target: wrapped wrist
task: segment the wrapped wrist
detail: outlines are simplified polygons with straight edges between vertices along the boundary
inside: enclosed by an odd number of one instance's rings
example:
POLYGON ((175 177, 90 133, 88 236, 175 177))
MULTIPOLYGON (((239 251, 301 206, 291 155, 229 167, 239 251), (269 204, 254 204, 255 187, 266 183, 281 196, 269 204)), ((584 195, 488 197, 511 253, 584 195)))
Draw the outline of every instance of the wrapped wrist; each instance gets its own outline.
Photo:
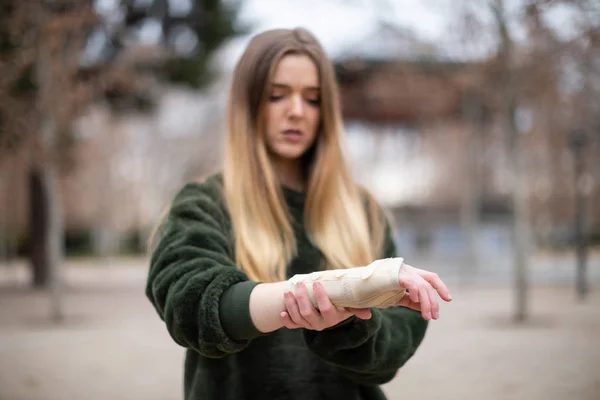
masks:
POLYGON ((386 308, 392 306, 402 299, 406 291, 398 282, 399 271, 403 263, 403 258, 388 258, 375 261, 367 266, 345 269, 319 271, 308 274, 298 274, 289 279, 291 290, 295 290, 295 285, 301 282, 305 282, 312 304, 317 307, 313 294, 312 283, 317 282, 322 283, 332 303, 339 307, 364 308, 386 308))

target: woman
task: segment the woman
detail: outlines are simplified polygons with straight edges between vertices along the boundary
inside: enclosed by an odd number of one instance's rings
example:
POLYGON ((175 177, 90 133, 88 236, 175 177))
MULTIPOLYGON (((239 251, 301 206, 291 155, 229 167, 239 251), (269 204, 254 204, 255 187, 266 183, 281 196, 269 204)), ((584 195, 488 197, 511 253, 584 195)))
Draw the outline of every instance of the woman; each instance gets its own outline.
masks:
POLYGON ((436 290, 445 301, 451 300, 447 289, 435 274, 413 268, 397 259, 388 221, 373 199, 354 182, 341 152, 342 127, 339 101, 333 68, 317 40, 305 29, 267 31, 254 37, 236 66, 229 99, 226 150, 223 172, 198 183, 187 183, 175 197, 152 253, 146 293, 175 341, 187 349, 184 378, 185 399, 385 399, 378 386, 391 380, 402 365, 413 355, 423 338, 429 320, 439 318, 436 290), (350 293, 366 293, 360 303, 351 301, 342 307, 339 296, 350 293), (331 300, 334 290, 339 290, 336 306, 331 300))

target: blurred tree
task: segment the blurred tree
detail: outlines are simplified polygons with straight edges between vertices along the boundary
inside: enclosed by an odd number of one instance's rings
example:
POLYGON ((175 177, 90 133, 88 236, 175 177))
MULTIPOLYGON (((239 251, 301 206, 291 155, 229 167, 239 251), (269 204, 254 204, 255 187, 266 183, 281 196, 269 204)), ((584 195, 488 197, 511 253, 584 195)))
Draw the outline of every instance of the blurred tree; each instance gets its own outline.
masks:
POLYGON ((565 137, 573 125, 593 130, 598 128, 596 114, 600 92, 594 92, 599 77, 598 48, 593 39, 598 35, 600 23, 600 9, 597 2, 583 0, 579 2, 528 0, 508 3, 502 0, 488 0, 483 8, 481 2, 464 2, 461 11, 463 41, 471 48, 488 48, 479 86, 501 125, 506 143, 507 165, 512 181, 511 201, 513 212, 513 231, 515 278, 515 319, 522 322, 527 316, 528 259, 532 218, 530 209, 533 183, 548 181, 554 186, 548 195, 537 197, 553 199, 554 214, 561 215, 567 207, 561 202, 570 179, 564 172, 564 166, 556 161, 564 155, 565 137), (560 40, 556 30, 563 27, 548 23, 550 13, 561 7, 561 14, 573 25, 569 37, 560 40), (552 191, 556 189, 562 195, 552 197, 552 191))
POLYGON ((93 70, 108 64, 125 49, 137 48, 138 69, 149 69, 163 81, 180 84, 196 88, 202 88, 214 78, 214 71, 210 70, 210 59, 212 54, 229 39, 246 32, 248 28, 236 21, 240 0, 95 0, 95 10, 102 18, 103 24, 98 26, 90 35, 83 56, 81 66, 82 70, 93 70))
MULTIPOLYGON (((491 46, 490 55, 483 64, 482 75, 479 88, 487 104, 492 107, 503 132, 506 145, 507 165, 512 182, 511 199, 513 213, 512 234, 514 271, 515 269, 515 320, 520 322, 525 320, 527 316, 528 261, 529 245, 529 214, 527 200, 527 186, 522 134, 529 132, 530 127, 519 120, 519 114, 522 110, 525 89, 534 75, 527 64, 526 60, 515 41, 515 18, 522 17, 524 9, 508 10, 503 0, 490 0, 485 3, 486 8, 481 9, 481 2, 464 3, 461 18, 464 22, 464 34, 470 48, 477 48, 477 39, 486 38, 491 46)), ((469 226, 475 223, 477 207, 472 206, 474 199, 470 196, 466 196, 469 207, 465 207, 464 219, 469 226)), ((472 132, 469 142, 476 143, 481 132, 472 132)), ((480 188, 468 188, 478 193, 480 188)), ((526 7, 522 2, 520 6, 526 7)))
POLYGON ((38 0, 29 2, 6 1, 2 3, 0 30, 2 45, 0 96, 3 100, 0 106, 0 114, 3 122, 0 140, 2 159, 7 160, 12 153, 21 152, 25 154, 30 165, 29 181, 30 191, 30 225, 29 244, 33 281, 34 286, 51 286, 52 318, 61 319, 59 266, 62 259, 62 215, 60 196, 59 168, 68 165, 68 148, 73 144, 67 134, 70 120, 77 114, 93 92, 91 85, 74 78, 78 72, 73 57, 75 50, 81 47, 86 29, 98 21, 89 6, 82 2, 43 2, 38 0))
POLYGON ((502 119, 508 143, 508 157, 512 175, 513 240, 515 273, 515 321, 522 322, 527 318, 528 306, 527 298, 528 280, 529 226, 529 215, 527 201, 527 186, 524 165, 523 145, 521 139, 521 133, 527 133, 528 127, 518 125, 517 114, 520 104, 519 92, 524 76, 519 69, 516 59, 515 45, 509 22, 505 5, 503 0, 494 0, 490 4, 497 30, 498 40, 498 51, 490 66, 491 77, 490 81, 495 83, 499 113, 502 119))
POLYGON ((71 127, 75 118, 94 101, 107 101, 116 112, 150 110, 153 103, 152 83, 161 80, 202 88, 213 78, 209 65, 211 54, 229 38, 242 32, 235 24, 235 2, 216 0, 127 0, 120 1, 100 0, 33 0, 29 1, 3 0, 0 4, 0 138, 0 169, 11 154, 26 153, 30 161, 30 222, 29 249, 34 287, 53 287, 53 316, 60 319, 59 266, 63 257, 62 243, 63 239, 60 174, 72 165, 71 150, 76 144, 71 127))
POLYGON ((576 250, 576 261, 577 267, 576 288, 579 299, 584 300, 589 290, 587 282, 587 249, 591 229, 599 213, 588 212, 599 208, 586 206, 589 197, 594 205, 594 197, 600 197, 599 185, 600 179, 600 2, 588 0, 576 2, 564 2, 575 11, 575 29, 577 33, 564 53, 564 57, 570 61, 575 70, 575 75, 579 75, 579 82, 571 88, 571 124, 568 128, 569 136, 566 142, 572 151, 574 170, 570 185, 574 190, 575 203, 573 219, 573 239, 576 250))
POLYGON ((463 172, 466 179, 463 180, 460 213, 461 226, 465 234, 467 243, 465 251, 465 261, 459 268, 460 281, 464 283, 473 280, 479 271, 479 258, 477 248, 477 238, 479 234, 480 218, 480 212, 482 205, 482 178, 481 174, 483 162, 481 155, 484 148, 483 143, 483 135, 488 126, 487 108, 484 103, 483 94, 475 89, 467 89, 462 97, 462 114, 467 127, 466 149, 464 149, 463 172))

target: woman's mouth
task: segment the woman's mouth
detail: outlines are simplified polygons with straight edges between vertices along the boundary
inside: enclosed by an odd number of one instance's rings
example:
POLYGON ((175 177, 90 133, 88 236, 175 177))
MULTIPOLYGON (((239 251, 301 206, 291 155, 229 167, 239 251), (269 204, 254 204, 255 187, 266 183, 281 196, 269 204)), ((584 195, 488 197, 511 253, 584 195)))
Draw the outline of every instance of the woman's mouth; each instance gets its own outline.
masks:
POLYGON ((283 131, 284 139, 292 141, 296 141, 300 140, 302 136, 302 132, 299 130, 290 129, 288 130, 283 131))

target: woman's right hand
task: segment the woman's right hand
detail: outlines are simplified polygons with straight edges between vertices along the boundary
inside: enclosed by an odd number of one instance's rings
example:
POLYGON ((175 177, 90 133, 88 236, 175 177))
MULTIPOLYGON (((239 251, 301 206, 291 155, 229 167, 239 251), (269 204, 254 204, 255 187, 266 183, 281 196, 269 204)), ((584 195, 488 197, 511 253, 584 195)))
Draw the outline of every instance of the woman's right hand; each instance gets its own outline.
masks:
POLYGON ((307 289, 304 283, 300 283, 296 285, 296 294, 291 291, 284 292, 284 302, 287 309, 280 314, 281 323, 287 328, 292 329, 303 328, 320 331, 333 326, 341 322, 354 315, 362 319, 369 319, 371 316, 370 308, 358 309, 338 307, 332 304, 323 285, 319 282, 313 282, 313 294, 318 307, 314 307, 309 297, 307 289))

